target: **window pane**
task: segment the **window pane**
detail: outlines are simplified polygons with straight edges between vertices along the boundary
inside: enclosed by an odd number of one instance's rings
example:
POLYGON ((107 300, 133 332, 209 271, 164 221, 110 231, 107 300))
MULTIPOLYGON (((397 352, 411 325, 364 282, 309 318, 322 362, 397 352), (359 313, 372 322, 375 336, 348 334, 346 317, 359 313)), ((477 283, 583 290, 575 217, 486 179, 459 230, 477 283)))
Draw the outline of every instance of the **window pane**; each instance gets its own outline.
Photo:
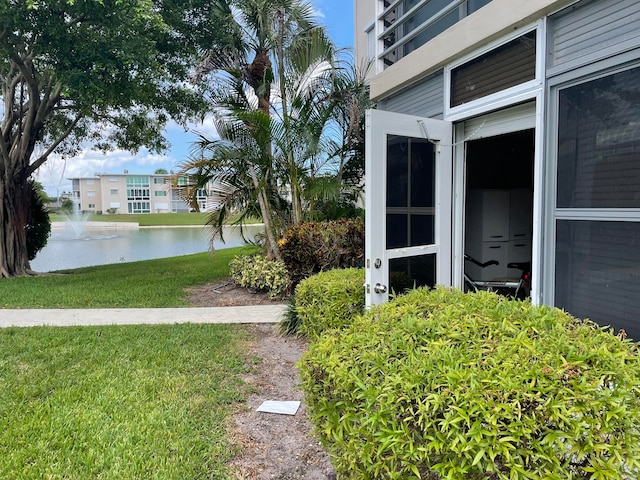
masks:
POLYGON ((458 9, 456 8, 439 19, 413 38, 406 43, 403 49, 403 55, 407 55, 437 36, 459 21, 460 17, 458 9))
POLYGON ((408 207, 408 187, 409 147, 409 138, 399 136, 389 135, 387 145, 387 207, 408 207))
POLYGON ((640 89, 638 81, 640 68, 628 70, 559 91, 558 183, 557 204, 558 208, 640 208, 640 89))
POLYGON ((394 259, 389 259, 389 280, 391 292, 396 293, 402 293, 407 290, 415 287, 426 286, 435 286, 436 271, 435 264, 435 254, 421 256, 409 257, 394 259))
POLYGON ((452 70, 451 79, 451 107, 457 106, 493 93, 518 85, 527 81, 535 79, 536 53, 536 32, 533 31, 472 60, 452 70))
POLYGON ((388 249, 399 248, 408 246, 408 216, 405 214, 387 214, 386 219, 386 248, 388 249))
POLYGON ((555 304, 580 318, 588 318, 602 325, 612 325, 616 330, 623 328, 632 339, 640 340, 640 319, 638 315, 640 308, 640 223, 630 222, 574 221, 557 221, 555 304))
POLYGON ((434 145, 424 139, 399 136, 389 136, 387 150, 387 185, 386 189, 387 215, 387 235, 386 244, 388 249, 431 244, 434 244, 435 184, 435 158, 434 145))
POLYGON ((490 2, 492 0, 468 0, 467 5, 467 12, 469 15, 482 7, 490 2))
POLYGON ((410 219, 411 229, 410 235, 411 241, 411 246, 434 244, 435 243, 434 230, 434 215, 426 215, 412 214, 410 219))
MULTIPOLYGON (((451 2, 451 0, 432 0, 426 3, 422 6, 409 18, 404 22, 404 35, 408 34, 428 20, 433 17, 443 9, 447 7, 451 2)), ((419 2, 413 1, 404 1, 405 6, 404 11, 407 12, 419 2)), ((456 22, 458 19, 458 13, 456 9, 455 14, 456 22)))
POLYGON ((410 207, 433 207, 435 203, 435 195, 434 182, 435 168, 434 145, 426 140, 420 139, 411 139, 411 151, 410 176, 411 180, 410 207))

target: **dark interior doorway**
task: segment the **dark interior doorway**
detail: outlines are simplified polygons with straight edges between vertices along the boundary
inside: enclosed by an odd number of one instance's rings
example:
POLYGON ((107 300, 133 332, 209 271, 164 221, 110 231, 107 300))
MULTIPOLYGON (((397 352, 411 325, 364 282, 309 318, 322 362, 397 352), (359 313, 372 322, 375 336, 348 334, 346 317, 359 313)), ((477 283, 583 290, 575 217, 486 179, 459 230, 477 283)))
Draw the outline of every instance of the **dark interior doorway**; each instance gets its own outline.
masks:
POLYGON ((492 280, 500 278, 517 278, 522 272, 507 268, 507 263, 531 261, 531 243, 533 224, 533 179, 535 144, 535 129, 521 131, 470 141, 466 143, 465 240, 465 253, 483 263, 494 259, 499 264, 483 268, 466 261, 465 270, 472 278, 479 280, 492 280))

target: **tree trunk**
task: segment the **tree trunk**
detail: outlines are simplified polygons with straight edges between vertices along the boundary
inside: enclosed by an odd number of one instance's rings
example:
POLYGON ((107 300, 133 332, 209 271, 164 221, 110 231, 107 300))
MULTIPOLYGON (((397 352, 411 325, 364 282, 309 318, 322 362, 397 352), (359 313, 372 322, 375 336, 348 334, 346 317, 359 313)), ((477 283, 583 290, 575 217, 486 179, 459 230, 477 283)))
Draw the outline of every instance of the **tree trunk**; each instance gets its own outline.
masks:
POLYGON ((29 263, 26 237, 29 206, 28 186, 26 180, 22 181, 20 177, 11 176, 2 178, 0 182, 0 197, 2 201, 0 205, 0 277, 9 277, 30 275, 34 274, 29 263))
POLYGON ((266 197, 264 187, 260 186, 260 181, 256 173, 255 168, 252 164, 248 164, 248 169, 253 182, 258 194, 258 202, 265 230, 267 244, 266 245, 267 256, 270 258, 274 258, 279 261, 282 261, 282 259, 277 242, 273 233, 271 211, 268 198, 266 197))
POLYGON ((271 71, 271 62, 268 50, 262 47, 257 50, 254 58, 251 64, 246 67, 246 81, 252 88, 258 99, 258 108, 269 117, 270 114, 271 102, 270 98, 271 94, 271 81, 268 79, 271 71))

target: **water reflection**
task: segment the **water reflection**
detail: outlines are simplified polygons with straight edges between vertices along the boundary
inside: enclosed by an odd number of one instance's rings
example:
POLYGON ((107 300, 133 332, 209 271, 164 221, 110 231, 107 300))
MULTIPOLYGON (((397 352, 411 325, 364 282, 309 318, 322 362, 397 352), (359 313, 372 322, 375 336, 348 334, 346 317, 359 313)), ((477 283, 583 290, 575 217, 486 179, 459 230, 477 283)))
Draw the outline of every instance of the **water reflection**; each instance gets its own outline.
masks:
MULTIPOLYGON (((40 251, 31 264, 32 270, 44 272, 90 266, 177 256, 208 251, 208 231, 202 227, 184 227, 182 228, 100 229, 85 229, 80 237, 65 229, 54 229, 44 249, 40 251)), ((219 249, 245 245, 237 229, 229 227, 224 233, 225 243, 216 240, 214 248, 219 249)), ((261 226, 250 226, 248 238, 261 231, 261 226)))

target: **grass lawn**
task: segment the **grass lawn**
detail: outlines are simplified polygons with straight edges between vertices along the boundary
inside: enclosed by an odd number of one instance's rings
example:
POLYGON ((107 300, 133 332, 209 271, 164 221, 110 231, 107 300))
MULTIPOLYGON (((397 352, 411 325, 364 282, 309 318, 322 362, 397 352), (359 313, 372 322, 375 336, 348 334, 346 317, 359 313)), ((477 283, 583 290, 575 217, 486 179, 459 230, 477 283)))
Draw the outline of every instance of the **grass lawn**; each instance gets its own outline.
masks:
POLYGON ((228 276, 228 262, 236 255, 250 253, 256 251, 255 247, 248 246, 217 250, 214 255, 205 253, 160 259, 81 268, 36 277, 0 278, 0 308, 136 308, 177 307, 186 306, 185 291, 187 287, 209 283, 228 276))
POLYGON ((0 331, 0 479, 104 479, 227 479, 231 477, 224 464, 235 454, 226 430, 234 402, 243 400, 249 389, 237 376, 247 368, 242 346, 246 335, 240 326, 187 324, 183 325, 11 328, 0 331))
MULTIPOLYGON (((73 327, 0 328, 0 479, 9 479, 226 479, 231 477, 224 465, 235 454, 226 429, 235 402, 243 400, 249 389, 238 376, 246 370, 245 331, 241 325, 177 325, 73 327)), ((228 275, 228 262, 233 256, 254 251, 253 246, 218 250, 213 257, 207 253, 170 258, 69 270, 61 274, 22 278, 0 279, 1 308, 169 307, 185 305, 185 288, 219 280, 228 275)))
MULTIPOLYGON (((166 213, 158 214, 151 213, 147 214, 114 214, 90 215, 88 221, 113 222, 136 222, 141 226, 170 226, 193 225, 204 225, 208 214, 204 213, 166 213)), ((60 222, 66 221, 67 217, 60 214, 50 214, 51 221, 60 222)))
MULTIPOLYGON (((88 217, 88 221, 105 222, 137 222, 141 227, 150 226, 175 226, 198 225, 204 225, 209 215, 208 213, 197 213, 163 213, 157 214, 153 213, 145 214, 105 214, 99 215, 93 214, 88 217)), ((67 220, 67 217, 61 214, 53 213, 49 215, 52 222, 63 222, 67 220)), ((262 220, 254 219, 247 223, 258 223, 262 220)), ((233 215, 229 222, 233 222, 233 215)))

